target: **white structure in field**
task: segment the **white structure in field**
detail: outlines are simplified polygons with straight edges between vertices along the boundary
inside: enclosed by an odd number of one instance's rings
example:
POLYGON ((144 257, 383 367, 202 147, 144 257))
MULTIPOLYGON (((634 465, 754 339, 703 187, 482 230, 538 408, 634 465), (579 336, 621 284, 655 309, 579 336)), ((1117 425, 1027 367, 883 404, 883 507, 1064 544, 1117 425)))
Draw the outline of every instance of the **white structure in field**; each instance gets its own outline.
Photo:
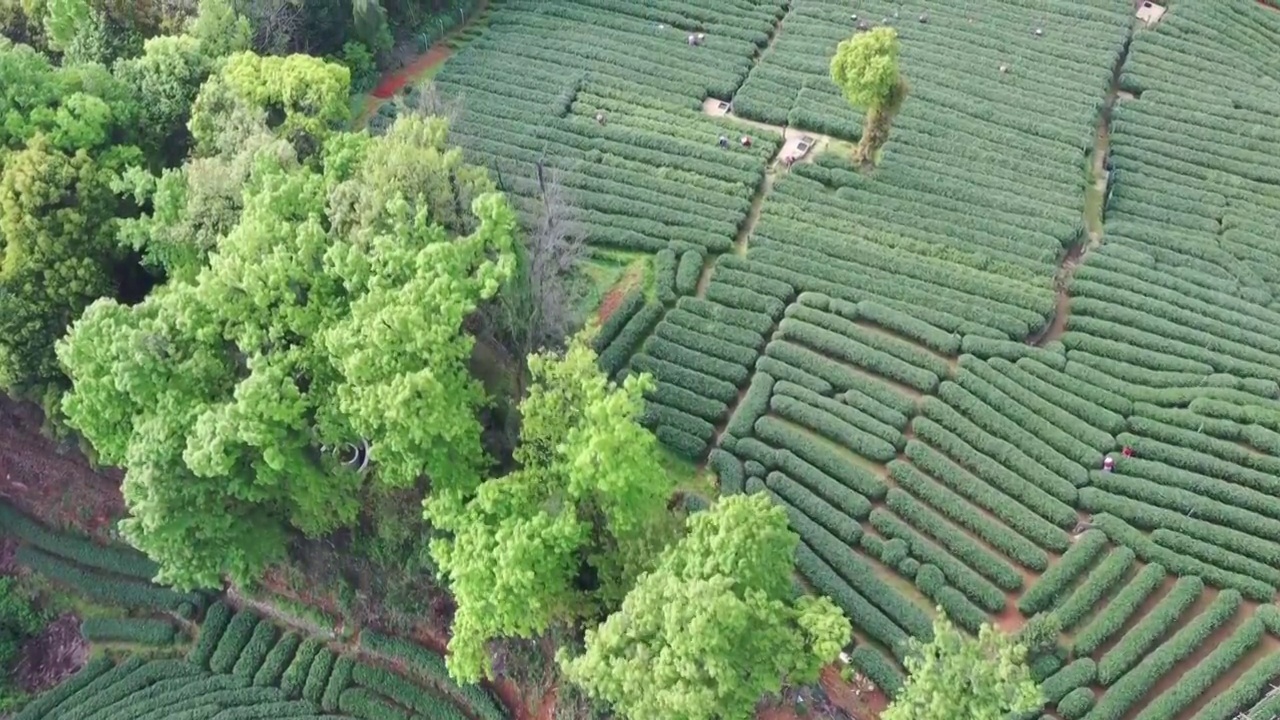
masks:
POLYGON ((1149 0, 1143 0, 1138 6, 1136 15, 1138 19, 1142 20, 1148 27, 1155 25, 1162 17, 1166 11, 1166 8, 1149 0))

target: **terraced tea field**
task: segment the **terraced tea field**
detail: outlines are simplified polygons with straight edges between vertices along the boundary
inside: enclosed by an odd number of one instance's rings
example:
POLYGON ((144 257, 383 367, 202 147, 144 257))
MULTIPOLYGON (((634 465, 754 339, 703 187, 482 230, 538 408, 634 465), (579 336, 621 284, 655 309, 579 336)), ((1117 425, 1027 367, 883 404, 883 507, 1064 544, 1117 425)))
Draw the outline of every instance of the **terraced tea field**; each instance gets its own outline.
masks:
MULTIPOLYGON (((596 343, 609 373, 648 372, 658 379, 645 418, 668 448, 715 472, 720 493, 766 493, 785 509, 802 540, 797 561, 808 587, 835 599, 855 625, 851 662, 891 696, 900 686, 907 638, 928 636, 937 605, 969 631, 988 621, 1012 632, 1036 615, 1053 614, 1062 623, 1057 648, 1033 659, 1047 699, 1043 717, 1096 720, 1266 720, 1280 711, 1280 349, 1280 14, 1252 0, 1174 0, 1158 25, 1144 27, 1131 0, 955 0, 944 3, 825 0, 506 0, 492 3, 488 27, 445 63, 435 87, 463 108, 452 133, 471 161, 488 167, 524 213, 538 213, 540 169, 551 169, 570 192, 592 247, 604 258, 651 258, 650 276, 610 310, 596 343), (910 91, 874 172, 863 172, 848 156, 862 125, 826 75, 829 57, 860 21, 897 27, 910 91), (794 166, 779 162, 784 141, 800 132, 823 141, 794 166)), ((421 716, 441 718, 351 661, 329 659, 341 687, 295 674, 259 687, 275 635, 230 621, 234 652, 202 640, 203 657, 189 665, 91 667, 62 700, 73 704, 93 682, 111 687, 110 702, 146 704, 127 678, 165 677, 147 687, 227 684, 222 693, 261 693, 260 709, 219 709, 215 718, 339 712, 362 718, 378 692, 421 716)), ((107 717, 101 699, 75 717, 107 717)))
POLYGON ((598 344, 609 372, 650 372, 659 380, 646 417, 666 445, 715 471, 721 492, 766 492, 785 508, 803 539, 799 563, 810 586, 836 599, 856 625, 854 663, 890 693, 898 686, 906 638, 927 636, 934 605, 968 629, 990 620, 1011 631, 1037 613, 1055 613, 1064 625, 1058 650, 1035 660, 1052 712, 1059 717, 1224 720, 1261 702, 1280 672, 1275 595, 1280 583, 1280 290, 1279 72, 1274 63, 1280 16, 1249 0, 1176 3, 1157 26, 1143 27, 1128 0, 923 3, 711 0, 688 2, 597 0, 555 3, 512 0, 497 5, 489 29, 445 65, 437 87, 466 104, 454 137, 533 213, 538 205, 537 163, 556 169, 575 197, 594 247, 653 254, 652 282, 631 292, 604 322, 598 344), (860 173, 839 141, 856 141, 862 122, 827 77, 828 58, 861 20, 898 28, 910 92, 874 173, 860 173), (788 169, 777 161, 785 128, 836 141, 788 169), (708 97, 732 105, 727 117, 702 111, 708 97), (722 149, 716 139, 744 134, 755 142, 722 149))

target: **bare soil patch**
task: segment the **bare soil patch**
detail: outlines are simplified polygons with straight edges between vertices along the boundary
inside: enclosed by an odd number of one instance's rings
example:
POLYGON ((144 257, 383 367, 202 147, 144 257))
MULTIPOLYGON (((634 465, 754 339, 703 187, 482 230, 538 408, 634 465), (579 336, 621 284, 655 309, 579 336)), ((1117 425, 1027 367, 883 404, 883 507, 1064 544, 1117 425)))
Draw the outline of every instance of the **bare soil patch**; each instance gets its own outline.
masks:
POLYGON ((115 469, 94 469, 77 447, 52 440, 42 433, 43 415, 35 406, 0 395, 0 498, 8 501, 20 510, 57 529, 78 529, 105 541, 115 520, 123 516, 125 511, 120 489, 122 473, 115 469))
POLYGON ((72 614, 65 614, 51 623, 38 635, 25 643, 21 649, 14 670, 14 677, 18 687, 28 694, 37 694, 57 685, 84 667, 88 659, 88 646, 80 632, 80 619, 72 614))
POLYGON ((629 292, 641 283, 643 275, 643 269, 639 263, 635 263, 626 270, 620 280, 607 292, 600 305, 597 315, 598 322, 604 323, 611 316, 629 292))

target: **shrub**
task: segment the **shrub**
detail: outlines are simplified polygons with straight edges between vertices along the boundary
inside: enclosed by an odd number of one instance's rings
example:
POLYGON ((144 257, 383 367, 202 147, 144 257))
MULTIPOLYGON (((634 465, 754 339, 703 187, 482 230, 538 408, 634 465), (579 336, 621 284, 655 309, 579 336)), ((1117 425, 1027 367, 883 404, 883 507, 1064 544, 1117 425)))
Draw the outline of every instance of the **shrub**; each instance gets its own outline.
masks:
POLYGON ((1100 454, 1114 448, 1115 441, 1112 435, 1097 429, 1069 413, 1060 406, 1041 397, 1005 375, 997 368, 997 364, 1008 373, 1017 373, 1016 366, 1006 360, 980 361, 969 355, 960 359, 960 367, 967 372, 957 373, 957 381, 964 385, 965 379, 976 378, 984 382, 983 391, 1001 393, 1016 405, 1019 417, 1028 416, 1032 423, 1025 426, 1065 455, 1081 461, 1096 462, 1100 454))
POLYGON ((749 437, 756 421, 767 412, 769 403, 775 384, 774 378, 766 372, 757 372, 753 377, 746 393, 739 402, 726 427, 726 431, 740 438, 749 437))
POLYGON ((249 612, 239 612, 233 616, 225 632, 219 641, 217 647, 210 660, 209 669, 216 673, 222 674, 229 673, 253 635, 259 622, 259 617, 249 612))
POLYGON ((1048 555, 1041 549, 1017 533, 1000 524, 992 522, 964 499, 905 462, 895 461, 890 464, 890 471, 900 486, 937 511, 968 530, 1020 564, 1033 570, 1042 571, 1048 566, 1048 555))
POLYGON ((188 655, 187 660, 198 667, 207 669, 210 661, 218 645, 232 618, 232 610, 224 603, 219 601, 210 606, 201 625, 197 641, 188 655))
POLYGON ((174 644, 177 629, 165 620, 147 619, 88 618, 81 622, 81 633, 89 642, 123 642, 161 646, 174 644))
POLYGON ((363 664, 355 666, 352 680, 359 686, 380 694, 394 700, 398 705, 412 709, 422 717, 435 718, 442 720, 467 720, 458 708, 449 699, 412 683, 384 669, 363 664))
POLYGON ((272 648, 266 657, 262 665, 254 676, 252 685, 262 687, 278 687, 282 681, 283 676, 299 648, 301 641, 301 637, 292 631, 284 634, 272 648))
MULTIPOLYGON (((1014 530, 1040 547, 1057 552, 1065 551, 1070 541, 1067 533, 1041 517, 1014 499, 974 475, 925 443, 915 440, 907 442, 905 453, 915 466, 926 472, 941 485, 957 493, 1005 522, 1014 530)), ((1036 555, 1028 554, 1024 556, 1033 562, 1039 562, 1036 555)), ((1047 565, 1047 555, 1044 566, 1032 568, 1042 571, 1047 565)))
POLYGON ((652 336, 644 343, 644 352, 650 356, 718 378, 736 386, 745 383, 751 373, 746 366, 720 359, 713 354, 681 345, 657 336, 652 336))
POLYGON ((754 345, 737 344, 715 336, 688 329, 674 323, 662 321, 655 330, 655 336, 741 367, 752 367, 759 354, 759 338, 754 345))
MULTIPOLYGON (((1179 662, 1188 657, 1239 610, 1242 598, 1237 590, 1223 590, 1205 611, 1180 629, 1175 635, 1152 652, 1145 655, 1141 662, 1112 685, 1089 715, 1097 720, 1118 720, 1179 662)), ((1204 673, 1192 672, 1205 687, 1212 682, 1212 677, 1204 684, 1205 675, 1213 676, 1222 671, 1221 664, 1226 657, 1233 662, 1248 649, 1233 638, 1221 646, 1227 652, 1217 655, 1213 663, 1205 662, 1199 666, 1207 669, 1204 673)), ((1155 717, 1172 717, 1182 709, 1182 705, 1194 699, 1195 695, 1188 698, 1179 691, 1170 696, 1163 696, 1147 707, 1143 714, 1155 717)), ((1260 636, 1261 628, 1255 625, 1255 630, 1260 636)))
POLYGON ((641 420, 646 427, 656 427, 660 425, 666 425, 678 429, 704 441, 708 440, 715 434, 715 428, 711 423, 677 409, 669 407, 654 401, 648 401, 645 405, 641 420))
POLYGON ((99 545, 87 537, 55 532, 7 505, 0 504, 0 525, 6 532, 51 555, 73 561, 80 565, 132 577, 149 582, 158 572, 158 566, 143 554, 128 547, 117 545, 105 546, 99 545))
MULTIPOLYGON (((1138 717, 1142 720, 1171 720, 1179 715, 1198 698, 1203 696, 1218 679, 1226 673, 1243 657, 1261 643, 1265 630, 1261 621, 1255 618, 1246 619, 1224 642, 1215 647, 1210 655, 1199 662, 1180 677, 1177 683, 1144 707, 1138 717)), ((1173 663, 1167 662, 1171 668, 1173 663)))
POLYGON ((1102 658, 1099 664, 1099 681, 1104 685, 1110 685, 1130 670, 1175 623, 1184 611, 1194 603, 1204 589, 1204 583, 1199 577, 1184 577, 1179 579, 1169 593, 1163 597, 1153 610, 1145 616, 1122 637, 1102 658))
POLYGON ((664 445, 677 454, 691 460, 699 460, 708 447, 708 441, 690 433, 680 428, 669 425, 658 425, 654 431, 655 437, 664 445))
POLYGON ((779 448, 784 448, 794 453, 800 458, 838 480, 846 486, 873 500, 883 498, 888 488, 883 480, 868 470, 851 462, 830 444, 769 416, 759 418, 755 425, 756 434, 761 440, 779 448))
POLYGON ((278 636, 277 630, 270 622, 260 621, 254 629, 252 636, 234 663, 231 673, 250 682, 261 668, 267 656, 276 643, 278 636))
POLYGON ((870 346, 813 324, 792 319, 784 319, 779 325, 781 337, 798 342, 856 366, 862 367, 873 372, 924 392, 932 392, 937 386, 940 378, 934 373, 870 346))
POLYGON ((944 355, 953 356, 958 353, 961 342, 960 335, 942 330, 907 313, 872 301, 862 301, 857 304, 857 313, 859 317, 917 341, 929 348, 944 355))
POLYGON ((736 457, 724 450, 718 448, 711 451, 708 458, 708 464, 716 474, 721 495, 725 496, 743 493, 745 480, 743 464, 736 457))
POLYGON ((1041 689, 1047 703, 1052 704, 1057 703, 1071 691, 1077 688, 1088 686, 1095 680, 1097 673, 1097 666, 1092 659, 1087 657, 1076 660, 1045 680, 1042 684, 1041 689))
POLYGON ((320 649, 310 666, 302 692, 303 699, 318 705, 321 700, 336 659, 334 654, 329 649, 320 649))
POLYGON ((717 280, 713 274, 712 281, 708 284, 705 296, 707 300, 729 307, 742 309, 776 319, 781 316, 786 306, 784 302, 778 298, 762 294, 746 288, 730 285, 717 280))
POLYGON ((762 336, 772 330, 774 323, 773 318, 766 314, 726 306, 703 298, 689 297, 683 297, 677 304, 677 308, 693 313, 707 319, 740 327, 754 332, 762 336))
POLYGON ((279 687, 286 697, 293 698, 301 697, 304 686, 309 676, 311 667, 319 653, 324 647, 323 642, 316 638, 307 638, 299 646, 283 675, 279 687))
POLYGON ((350 686, 353 672, 356 662, 351 656, 343 655, 336 660, 321 697, 320 706, 326 712, 333 712, 337 710, 341 693, 350 686))
POLYGON ((1050 567, 1039 579, 1018 601, 1018 608, 1026 617, 1054 606, 1075 579, 1091 565, 1107 543, 1107 537, 1103 532, 1096 530, 1089 530, 1060 558, 1058 563, 1050 567))
POLYGON ((738 393, 736 385, 717 378, 643 353, 633 356, 631 363, 632 371, 652 374, 659 383, 672 383, 704 397, 727 403, 736 400, 738 393))
POLYGON ((1124 547, 1113 549, 1096 567, 1091 570, 1084 580, 1066 600, 1055 610, 1064 631, 1069 631, 1087 616, 1096 603, 1108 595, 1114 586, 1122 580, 1132 566, 1136 559, 1133 551, 1124 547))
POLYGON ((974 603, 990 612, 998 612, 1006 606, 1005 594, 992 583, 942 548, 927 540, 917 531, 884 509, 875 509, 870 512, 870 523, 882 536, 905 542, 910 549, 910 553, 921 562, 932 564, 940 569, 952 585, 962 592, 974 603))
MULTIPOLYGON (((727 345, 758 350, 764 343, 764 335, 757 331, 719 320, 711 319, 678 307, 669 311, 664 319, 664 324, 692 332, 701 337, 727 345)), ((762 332, 768 332, 768 327, 762 332)))
POLYGON ((599 331, 593 341, 594 349, 599 353, 609 346, 644 303, 644 295, 640 289, 632 289, 622 300, 609 316, 601 323, 599 331))
POLYGON ((465 701, 466 707, 483 720, 504 720, 507 716, 499 702, 479 685, 460 685, 453 680, 446 669, 444 658, 428 649, 372 631, 366 631, 361 634, 361 646, 369 651, 405 662, 433 684, 465 701))
POLYGON ((654 256, 654 270, 656 291, 659 300, 664 303, 674 303, 677 299, 676 276, 676 255, 673 250, 667 249, 659 252, 654 256))
POLYGON ((865 645, 861 645, 855 648, 850 654, 850 663, 856 667, 882 691, 891 698, 895 697, 900 690, 905 680, 904 675, 897 665, 875 649, 865 645))
POLYGON ((701 252, 691 250, 681 254, 677 268, 675 285, 678 293, 682 295, 691 295, 695 290, 703 269, 704 258, 701 252))
POLYGON ((1067 694, 1057 705, 1057 710, 1064 720, 1080 720, 1093 706, 1095 699, 1093 691, 1086 687, 1080 687, 1067 694))
POLYGON ((770 408, 781 417, 807 428, 857 454, 876 461, 885 462, 895 457, 898 451, 890 442, 867 433, 852 425, 834 414, 802 402, 792 397, 775 394, 770 401, 770 408))
MULTIPOLYGON (((771 490, 786 504, 822 526, 849 545, 855 545, 862 533, 858 523, 842 511, 833 506, 781 473, 773 471, 765 478, 766 486, 771 490)), ((869 503, 866 510, 870 511, 869 503)))
POLYGON ((58 715, 66 720, 84 720, 104 712, 138 692, 155 683, 177 678, 188 680, 198 676, 201 671, 191 664, 178 660, 161 660, 142 664, 133 671, 118 677, 112 684, 101 688, 91 696, 79 699, 58 715))
MULTIPOLYGON (((1191 720, 1221 720, 1234 717, 1238 713, 1244 711, 1268 690, 1273 680, 1280 672, 1280 653, 1270 653, 1249 667, 1226 691, 1219 694, 1207 703, 1191 720)), ((1267 717, 1259 713, 1256 717, 1267 717)))
POLYGON ((1167 572, 1160 564, 1150 564, 1145 566, 1121 591, 1117 593, 1085 627, 1075 634, 1073 649, 1076 654, 1082 656, 1091 655, 1116 633, 1120 631, 1126 622, 1164 581, 1167 572))

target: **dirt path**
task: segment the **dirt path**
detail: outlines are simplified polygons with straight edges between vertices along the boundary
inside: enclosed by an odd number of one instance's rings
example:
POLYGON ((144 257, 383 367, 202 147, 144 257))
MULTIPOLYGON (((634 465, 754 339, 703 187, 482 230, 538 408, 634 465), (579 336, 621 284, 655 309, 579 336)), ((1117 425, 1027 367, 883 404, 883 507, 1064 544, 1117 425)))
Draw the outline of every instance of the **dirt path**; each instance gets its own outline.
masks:
POLYGON ((1131 26, 1128 38, 1114 65, 1111 85, 1099 117, 1091 159, 1091 174, 1094 182, 1085 190, 1084 220, 1086 231, 1084 241, 1069 249, 1063 258, 1055 277, 1056 297, 1054 313, 1050 323, 1026 340, 1028 344, 1041 347, 1059 339, 1066 330, 1070 314, 1069 287, 1075 272, 1088 253, 1102 245, 1104 238, 1104 213, 1109 181, 1110 130, 1113 110, 1117 102, 1122 99, 1132 100, 1134 95, 1120 89, 1120 80, 1129 52, 1134 30, 1131 26))
POLYGON ((449 40, 465 31, 477 20, 486 16, 489 4, 488 0, 480 0, 470 18, 446 34, 423 53, 418 55, 395 70, 390 70, 382 75, 361 112, 355 120, 354 126, 358 128, 363 126, 384 102, 394 97, 403 88, 446 61, 453 54, 453 50, 447 44, 449 40))

